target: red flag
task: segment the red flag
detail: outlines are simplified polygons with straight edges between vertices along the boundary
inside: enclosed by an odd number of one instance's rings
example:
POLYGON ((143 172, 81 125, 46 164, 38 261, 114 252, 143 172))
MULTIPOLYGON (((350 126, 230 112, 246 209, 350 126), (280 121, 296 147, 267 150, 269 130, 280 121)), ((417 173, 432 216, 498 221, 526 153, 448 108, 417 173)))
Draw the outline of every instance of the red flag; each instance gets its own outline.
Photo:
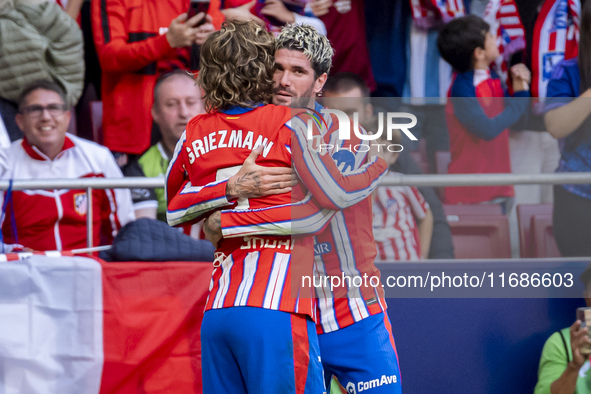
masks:
POLYGON ((29 258, 12 255, 0 255, 0 306, 3 323, 0 327, 0 362, 4 367, 3 387, 7 392, 40 393, 54 392, 99 393, 201 393, 200 327, 212 269, 211 263, 189 263, 175 262, 153 263, 106 263, 97 259, 61 256, 55 252, 45 256, 28 254, 29 258))

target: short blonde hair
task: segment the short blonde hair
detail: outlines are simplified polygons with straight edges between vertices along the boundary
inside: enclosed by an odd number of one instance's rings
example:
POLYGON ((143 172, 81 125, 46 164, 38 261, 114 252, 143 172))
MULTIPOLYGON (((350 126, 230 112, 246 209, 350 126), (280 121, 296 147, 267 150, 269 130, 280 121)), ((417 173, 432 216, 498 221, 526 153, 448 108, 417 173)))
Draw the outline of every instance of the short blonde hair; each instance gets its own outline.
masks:
POLYGON ((292 24, 283 28, 276 40, 276 50, 284 49, 293 50, 297 50, 301 52, 308 58, 315 73, 315 78, 323 74, 329 72, 332 65, 332 58, 334 55, 334 51, 329 41, 325 36, 320 34, 316 29, 308 25, 300 25, 292 24))
POLYGON ((233 106, 253 107, 260 103, 268 104, 272 99, 273 85, 274 55, 274 37, 262 27, 253 22, 232 21, 223 23, 221 30, 212 33, 203 45, 201 51, 201 63, 197 81, 204 91, 204 105, 207 112, 226 109, 233 106))

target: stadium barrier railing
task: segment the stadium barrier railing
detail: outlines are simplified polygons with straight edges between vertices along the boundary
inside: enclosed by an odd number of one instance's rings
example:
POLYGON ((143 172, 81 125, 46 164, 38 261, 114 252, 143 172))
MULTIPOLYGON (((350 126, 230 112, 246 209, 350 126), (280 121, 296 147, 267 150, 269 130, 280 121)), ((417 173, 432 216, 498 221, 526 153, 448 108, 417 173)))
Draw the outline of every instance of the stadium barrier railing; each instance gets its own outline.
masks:
MULTIPOLYGON (((583 172, 579 173, 555 173, 533 174, 428 174, 415 175, 393 174, 382 182, 380 186, 412 186, 421 187, 425 186, 436 187, 471 186, 516 185, 539 184, 591 184, 591 172, 583 172)), ((125 178, 94 178, 58 179, 12 180, 12 190, 75 189, 86 189, 87 199, 87 247, 92 249, 92 193, 92 189, 143 188, 164 188, 164 178, 127 177, 125 178)), ((8 190, 11 180, 0 180, 0 191, 8 190)))

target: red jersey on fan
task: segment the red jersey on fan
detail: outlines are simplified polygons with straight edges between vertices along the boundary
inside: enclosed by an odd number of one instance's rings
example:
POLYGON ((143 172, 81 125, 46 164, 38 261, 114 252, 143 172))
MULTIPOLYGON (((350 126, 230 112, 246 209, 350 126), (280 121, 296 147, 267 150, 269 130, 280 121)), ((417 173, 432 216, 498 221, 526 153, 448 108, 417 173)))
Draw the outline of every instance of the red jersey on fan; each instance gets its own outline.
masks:
MULTIPOLYGON (((96 50, 102 71, 102 77, 103 125, 104 145, 113 151, 134 154, 141 154, 149 148, 152 128, 152 118, 150 112, 153 101, 153 91, 156 80, 159 75, 177 68, 189 69, 190 48, 172 48, 166 37, 166 33, 172 20, 189 10, 190 0, 180 0, 139 1, 131 0, 92 0, 91 5, 92 28, 96 50)), ((224 18, 219 9, 221 0, 212 0, 208 13, 212 18, 214 26, 219 29, 224 18)))
MULTIPOLYGON (((518 122, 529 106, 529 91, 516 92, 513 99, 506 98, 499 78, 488 70, 477 69, 455 75, 448 93, 449 98, 446 105, 446 119, 450 142, 451 161, 448 170, 449 174, 488 173, 511 173, 511 165, 509 151, 509 127, 518 122)), ((445 188, 445 202, 449 204, 468 203, 480 203, 514 196, 514 188, 510 185, 500 185, 496 186, 466 186, 445 188)))
MULTIPOLYGON (((85 190, 51 189, 53 190, 25 190, 12 192, 12 202, 7 205, 6 216, 2 225, 2 232, 6 243, 18 243, 35 250, 69 250, 87 247, 86 219, 87 213, 87 196, 85 190)), ((122 174, 110 152, 104 147, 72 135, 66 134, 62 150, 52 161, 25 139, 15 141, 5 152, 6 156, 2 174, 2 179, 24 179, 101 178, 122 178, 122 174)), ((92 193, 93 235, 93 245, 110 244, 119 229, 128 222, 135 219, 130 193, 127 189, 102 190, 94 189, 92 193)), ((0 198, 1 202, 8 195, 5 191, 0 198)))
POLYGON ((373 223, 373 232, 377 247, 379 261, 406 260, 419 260, 426 256, 421 255, 419 228, 416 222, 426 216, 429 206, 417 188, 408 186, 399 187, 383 187, 374 192, 373 205, 374 212, 373 223))

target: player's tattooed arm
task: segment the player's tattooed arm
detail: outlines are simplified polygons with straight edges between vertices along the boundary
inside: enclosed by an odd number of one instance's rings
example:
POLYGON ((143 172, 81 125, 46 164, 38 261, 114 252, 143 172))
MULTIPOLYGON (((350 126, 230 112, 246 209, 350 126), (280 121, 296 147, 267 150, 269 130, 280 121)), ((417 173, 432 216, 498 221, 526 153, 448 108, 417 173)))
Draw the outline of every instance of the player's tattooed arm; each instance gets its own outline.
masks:
POLYGON ((255 161, 262 151, 262 146, 253 150, 242 166, 239 172, 228 180, 226 187, 226 196, 229 201, 239 198, 256 198, 265 196, 285 193, 291 191, 293 185, 297 183, 295 175, 289 167, 266 167, 256 164, 255 161))
POLYGON ((250 198, 258 197, 262 195, 261 190, 262 184, 258 173, 254 171, 250 171, 240 175, 240 172, 234 177, 230 178, 226 188, 226 195, 229 201, 239 197, 250 198))

